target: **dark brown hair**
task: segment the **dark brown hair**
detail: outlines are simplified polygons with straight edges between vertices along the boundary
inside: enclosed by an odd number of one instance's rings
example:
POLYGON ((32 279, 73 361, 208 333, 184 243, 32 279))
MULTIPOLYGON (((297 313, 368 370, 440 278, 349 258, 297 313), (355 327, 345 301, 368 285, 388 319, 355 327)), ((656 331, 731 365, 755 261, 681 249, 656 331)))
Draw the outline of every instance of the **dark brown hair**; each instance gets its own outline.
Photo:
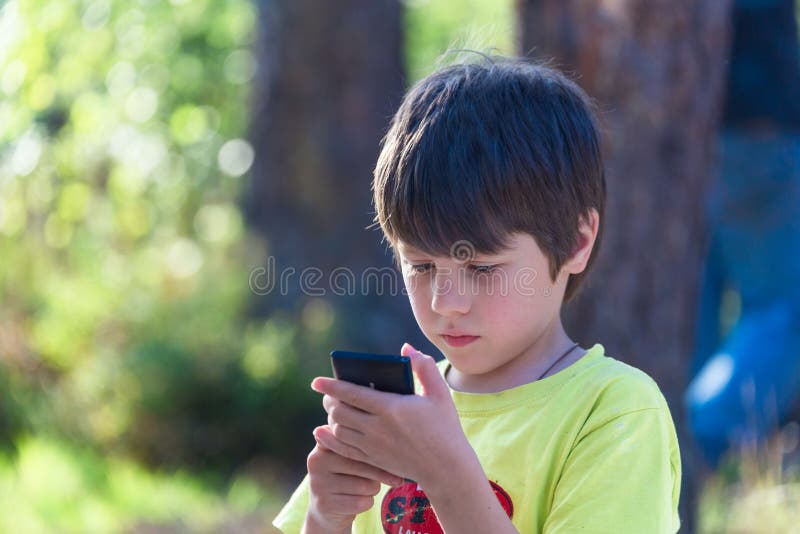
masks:
POLYGON ((571 300, 598 254, 602 233, 606 190, 599 131, 592 101, 578 85, 557 70, 526 60, 484 55, 481 62, 447 66, 418 81, 406 94, 384 138, 372 181, 376 219, 393 248, 399 240, 432 255, 448 256, 455 241, 468 240, 477 253, 494 254, 506 247, 511 233, 524 232, 532 235, 549 260, 552 281, 577 244, 579 218, 595 207, 601 219, 598 235, 585 271, 568 279, 564 300, 571 300))

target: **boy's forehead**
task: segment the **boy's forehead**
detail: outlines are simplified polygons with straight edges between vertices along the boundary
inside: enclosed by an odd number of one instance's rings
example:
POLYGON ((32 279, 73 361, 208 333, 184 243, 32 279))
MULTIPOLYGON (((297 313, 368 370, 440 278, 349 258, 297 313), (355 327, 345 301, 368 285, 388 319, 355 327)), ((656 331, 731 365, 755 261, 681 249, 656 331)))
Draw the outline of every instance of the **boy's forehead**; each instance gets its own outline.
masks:
POLYGON ((422 256, 427 255, 427 253, 417 248, 407 244, 400 242, 396 242, 396 250, 400 256, 407 256, 411 255, 416 256, 422 256))
POLYGON ((397 249, 403 252, 416 253, 423 253, 423 251, 413 246, 402 241, 398 240, 397 245, 397 249))

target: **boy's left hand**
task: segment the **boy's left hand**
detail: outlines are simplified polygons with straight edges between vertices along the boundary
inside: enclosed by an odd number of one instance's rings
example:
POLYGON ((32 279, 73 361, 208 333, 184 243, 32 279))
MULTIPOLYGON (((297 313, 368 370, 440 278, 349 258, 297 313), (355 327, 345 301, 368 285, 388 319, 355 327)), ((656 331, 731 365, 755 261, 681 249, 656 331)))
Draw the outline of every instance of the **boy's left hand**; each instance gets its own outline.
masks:
POLYGON ((364 462, 401 476, 412 479, 424 486, 426 480, 435 480, 445 474, 466 455, 474 454, 464 434, 448 387, 431 357, 423 354, 406 343, 400 353, 411 358, 412 369, 422 387, 421 393, 416 395, 403 395, 383 392, 326 377, 317 377, 311 382, 312 389, 324 394, 323 405, 328 415, 328 424, 316 428, 313 435, 320 445, 345 457, 364 462))

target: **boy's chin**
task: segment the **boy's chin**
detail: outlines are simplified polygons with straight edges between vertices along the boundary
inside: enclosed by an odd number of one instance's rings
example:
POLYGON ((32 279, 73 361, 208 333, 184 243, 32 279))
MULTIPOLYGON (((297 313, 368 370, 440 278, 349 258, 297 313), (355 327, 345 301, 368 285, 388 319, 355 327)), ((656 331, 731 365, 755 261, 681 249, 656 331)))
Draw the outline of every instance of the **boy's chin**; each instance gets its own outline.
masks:
POLYGON ((490 377, 495 370, 496 372, 496 367, 492 365, 487 365, 486 362, 471 360, 457 356, 452 359, 448 358, 448 360, 454 369, 455 369, 464 377, 471 377, 472 379, 485 378, 490 377))

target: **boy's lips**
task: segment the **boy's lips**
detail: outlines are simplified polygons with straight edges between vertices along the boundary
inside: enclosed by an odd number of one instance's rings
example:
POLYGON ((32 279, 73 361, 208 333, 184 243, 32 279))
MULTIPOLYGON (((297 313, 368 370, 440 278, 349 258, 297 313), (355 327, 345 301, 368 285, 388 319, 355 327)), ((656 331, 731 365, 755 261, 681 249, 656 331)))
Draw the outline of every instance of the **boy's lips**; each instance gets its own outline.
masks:
POLYGON ((481 336, 477 336, 462 334, 442 334, 442 338, 451 346, 456 347, 460 347, 465 346, 477 340, 481 336))
POLYGON ((455 337, 464 336, 474 336, 468 332, 453 328, 451 329, 447 329, 444 331, 440 332, 441 335, 451 336, 455 337))

